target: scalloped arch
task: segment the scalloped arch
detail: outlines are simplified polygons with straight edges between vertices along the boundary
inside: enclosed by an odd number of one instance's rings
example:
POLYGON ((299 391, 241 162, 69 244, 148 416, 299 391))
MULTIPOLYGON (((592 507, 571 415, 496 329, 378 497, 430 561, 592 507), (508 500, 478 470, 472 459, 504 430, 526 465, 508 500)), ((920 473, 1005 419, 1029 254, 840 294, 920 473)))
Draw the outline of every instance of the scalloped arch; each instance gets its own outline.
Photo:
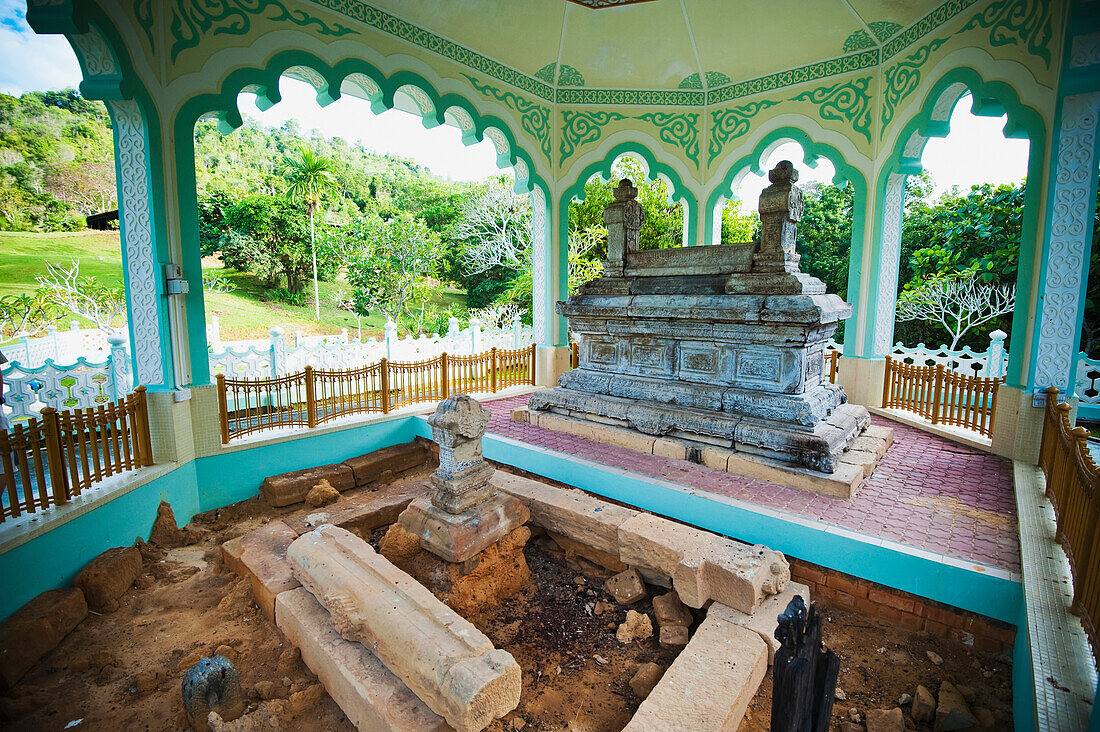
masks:
POLYGON ((779 146, 787 142, 797 143, 803 150, 804 157, 812 169, 818 159, 828 160, 834 167, 833 184, 840 186, 850 181, 855 189, 852 242, 862 241, 863 231, 862 217, 868 187, 864 173, 849 163, 841 152, 829 143, 815 141, 806 131, 792 126, 784 125, 771 130, 759 139, 751 151, 736 160, 707 197, 706 206, 704 241, 708 243, 717 243, 715 238, 721 234, 715 224, 716 213, 719 202, 733 192, 734 185, 750 171, 758 175, 767 174, 760 164, 779 146))
POLYGON ((636 142, 629 141, 616 144, 605 153, 602 159, 593 162, 583 168, 573 183, 564 190, 560 199, 561 241, 568 241, 568 205, 575 198, 584 200, 584 184, 597 173, 609 181, 615 161, 624 155, 633 154, 642 159, 650 176, 658 176, 666 180, 671 187, 670 196, 683 204, 686 229, 684 236, 684 243, 689 246, 696 243, 698 207, 698 200, 690 188, 685 184, 677 171, 669 165, 660 161, 646 145, 636 142))
MULTIPOLYGON (((943 73, 926 87, 918 111, 903 125, 879 174, 876 195, 879 204, 875 213, 875 230, 880 232, 879 240, 900 241, 901 216, 893 216, 889 227, 897 231, 886 231, 884 205, 892 176, 897 186, 897 177, 919 173, 922 168, 920 161, 926 144, 933 137, 941 138, 949 135, 951 113, 963 95, 969 91, 974 100, 973 113, 979 116, 1008 117, 1004 132, 1007 138, 1028 139, 1030 144, 1025 195, 1017 285, 1017 303, 1023 303, 1024 317, 1013 317, 1011 341, 1016 344, 1024 344, 1028 337, 1028 321, 1037 317, 1033 271, 1042 242, 1038 241, 1039 213, 1045 176, 1045 146, 1049 132, 1041 114, 1021 101, 1016 89, 1004 81, 987 81, 971 66, 958 66, 943 73)), ((1037 337, 1025 348, 1011 348, 1007 380, 1011 386, 1025 386, 1035 368, 1034 351, 1038 344, 1037 337), (1029 364, 1028 373, 1024 370, 1025 362, 1029 364)), ((871 303, 882 303, 881 280, 872 283, 871 303)), ((873 347, 874 328, 868 328, 864 348, 873 347)), ((876 275, 884 253, 880 251, 874 266, 876 275)), ((896 293, 896 273, 891 284, 896 293)))

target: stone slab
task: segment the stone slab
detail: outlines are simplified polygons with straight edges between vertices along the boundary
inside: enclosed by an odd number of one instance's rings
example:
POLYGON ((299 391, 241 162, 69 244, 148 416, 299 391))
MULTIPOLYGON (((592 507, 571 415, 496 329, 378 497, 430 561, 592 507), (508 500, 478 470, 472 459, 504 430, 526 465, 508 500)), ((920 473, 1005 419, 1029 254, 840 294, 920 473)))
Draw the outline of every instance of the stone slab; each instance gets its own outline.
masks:
POLYGON ((771 596, 762 601, 753 614, 747 614, 717 602, 713 603, 708 610, 708 615, 744 627, 757 633, 768 646, 768 666, 773 665, 775 653, 781 645, 774 635, 778 623, 777 616, 783 612, 795 595, 800 595, 809 607, 811 599, 808 586, 792 581, 782 592, 771 596))
POLYGON ((664 732, 735 732, 767 671, 767 646, 755 632, 709 615, 696 631, 690 641, 640 706, 623 732, 650 732, 655 729, 664 732))
POLYGON ((428 454, 423 445, 417 442, 410 442, 385 448, 345 460, 342 464, 351 468, 356 487, 364 487, 385 479, 387 475, 394 476, 422 465, 426 462, 428 454))
POLYGON ((407 478, 370 491, 364 491, 342 497, 336 502, 317 510, 285 517, 281 520, 299 535, 322 524, 331 524, 365 535, 383 525, 394 523, 413 499, 429 494, 429 488, 426 482, 411 478, 407 478))
POLYGON ((329 464, 267 477, 261 484, 260 491, 272 506, 279 507, 304 502, 311 488, 323 479, 327 480, 339 492, 355 488, 355 479, 351 468, 343 464, 329 464))
POLYGON ((782 554, 759 545, 753 546, 650 514, 639 514, 619 525, 619 558, 627 565, 661 573, 671 577, 673 585, 682 602, 690 607, 700 608, 710 599, 751 614, 767 596, 781 592, 790 580, 790 566, 782 554))
POLYGON ((529 509, 532 522, 555 534, 562 535, 607 555, 619 556, 618 526, 637 515, 638 511, 595 498, 580 490, 560 488, 527 478, 506 473, 498 470, 489 483, 496 488, 521 500, 529 509))
POLYGON ((131 587, 142 571, 142 556, 137 548, 132 546, 108 549, 99 555, 81 569, 73 580, 73 585, 82 590, 89 609, 98 612, 108 612, 117 608, 117 599, 131 587))
POLYGON ((645 435, 629 430, 591 422, 548 412, 531 412, 530 423, 537 427, 566 432, 590 439, 642 452, 651 453, 655 440, 654 436, 645 435))
POLYGON ((36 662, 52 650, 86 617, 88 610, 83 593, 78 587, 44 591, 18 609, 0 625, 0 691, 12 688, 36 662))
POLYGON ((357 536, 339 527, 323 526, 299 537, 290 547, 287 555, 295 576, 330 613, 330 624, 346 639, 364 644, 430 708, 460 732, 476 732, 518 707, 521 690, 521 669, 509 653, 495 648, 489 638, 357 536))
POLYGON ((344 640, 329 624, 329 614, 307 589, 300 588, 280 594, 276 601, 277 626, 301 652, 303 662, 319 679, 328 693, 358 730, 385 732, 441 732, 451 729, 444 720, 433 712, 397 677, 374 655, 358 642, 344 640))
POLYGON ((235 573, 249 580, 257 606, 274 622, 276 618, 276 599, 280 593, 300 587, 300 583, 294 578, 292 570, 286 559, 286 552, 292 542, 298 537, 298 533, 282 521, 275 520, 248 534, 226 542, 221 546, 224 563, 235 573))

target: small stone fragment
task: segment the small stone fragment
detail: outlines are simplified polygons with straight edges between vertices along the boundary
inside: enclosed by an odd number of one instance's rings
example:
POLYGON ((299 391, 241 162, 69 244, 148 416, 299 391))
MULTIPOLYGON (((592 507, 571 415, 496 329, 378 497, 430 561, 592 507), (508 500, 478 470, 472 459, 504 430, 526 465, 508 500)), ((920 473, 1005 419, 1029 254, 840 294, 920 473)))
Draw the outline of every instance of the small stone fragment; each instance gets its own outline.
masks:
POLYGON ((642 665, 631 679, 629 684, 635 695, 644 700, 658 683, 664 672, 661 666, 655 663, 650 662, 642 665))
POLYGON ((935 715, 936 705, 935 699, 929 690, 922 685, 918 685, 912 702, 911 714, 915 722, 919 723, 932 721, 935 715))
POLYGON ((938 654, 930 650, 926 651, 926 655, 931 662, 937 666, 943 664, 943 658, 938 654))
POLYGON ((690 612, 680 599, 676 592, 671 592, 653 597, 654 617, 661 628, 668 626, 679 626, 688 627, 692 624, 693 618, 690 612))
POLYGON ((522 730, 526 725, 526 720, 520 717, 514 717, 511 723, 512 728, 516 730, 522 730))
POLYGON ((184 707, 192 727, 198 732, 206 732, 210 729, 208 719, 211 712, 216 712, 224 721, 232 721, 244 712, 244 701, 241 691, 238 671, 223 655, 202 659, 187 671, 182 682, 182 691, 184 707))
POLYGON ((646 593, 642 579, 636 570, 632 568, 608 578, 605 588, 618 604, 632 604, 644 598, 646 593))
POLYGON ((662 647, 681 647, 686 646, 689 640, 689 635, 688 628, 680 625, 668 625, 660 628, 659 637, 659 642, 662 647))
POLYGON ((862 722, 862 719, 857 708, 853 707, 849 709, 848 717, 851 721, 858 724, 862 722))
POLYGON ((938 702, 935 713, 935 721, 934 725, 936 732, 952 732, 967 729, 977 724, 977 720, 971 713, 961 692, 950 682, 945 680, 941 684, 938 702))
POLYGON ((637 640, 643 640, 652 636, 653 632, 652 622, 649 615, 632 610, 628 610, 625 622, 619 625, 616 631, 616 638, 622 643, 627 644, 637 640))
POLYGON ((260 699, 267 700, 277 698, 280 690, 274 681, 265 679, 257 682, 253 688, 260 699))
POLYGON ((327 479, 322 478, 318 483, 311 488, 306 497, 306 504, 312 507, 319 507, 333 503, 340 499, 340 494, 327 479))
POLYGON ((157 671, 142 671, 134 676, 133 684, 139 694, 144 694, 155 690, 163 680, 163 676, 157 671))
POLYGON ((845 701, 847 698, 846 694, 842 688, 837 687, 835 691, 834 698, 838 701, 845 701))
POLYGON ((613 612, 617 607, 612 603, 601 601, 597 601, 594 606, 593 613, 598 616, 602 615, 606 612, 613 612))
POLYGON ((293 672, 298 666, 301 660, 301 652, 297 647, 291 646, 282 652, 277 662, 277 668, 278 672, 285 675, 293 672))
POLYGON ((155 583, 155 578, 150 574, 146 574, 138 577, 135 583, 136 588, 144 590, 152 587, 155 583))
POLYGON ((278 717, 286 711, 282 706, 288 703, 282 700, 276 702, 265 702, 255 711, 231 721, 226 721, 216 712, 211 712, 208 717, 208 724, 211 732, 280 732, 283 728, 278 717))
POLYGON ((897 702, 899 706, 904 706, 909 704, 912 700, 912 696, 904 692, 899 698, 897 702))
POLYGON ((324 687, 320 684, 312 684, 304 690, 291 694, 289 698, 291 714, 298 714, 314 706, 321 701, 325 693, 324 687))
POLYGON ((867 732, 904 732, 905 727, 903 714, 901 708, 895 708, 888 710, 881 709, 871 710, 867 711, 866 726, 867 732))

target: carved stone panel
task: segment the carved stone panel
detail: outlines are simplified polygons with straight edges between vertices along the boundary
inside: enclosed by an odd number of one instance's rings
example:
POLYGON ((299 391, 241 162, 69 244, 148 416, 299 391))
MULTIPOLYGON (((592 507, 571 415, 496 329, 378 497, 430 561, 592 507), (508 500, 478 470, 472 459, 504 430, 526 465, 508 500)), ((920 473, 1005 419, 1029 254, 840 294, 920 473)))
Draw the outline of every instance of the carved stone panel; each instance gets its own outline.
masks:
POLYGON ((667 375, 673 372, 675 368, 675 342, 670 340, 640 337, 635 337, 628 341, 627 362, 627 372, 643 375, 667 375))

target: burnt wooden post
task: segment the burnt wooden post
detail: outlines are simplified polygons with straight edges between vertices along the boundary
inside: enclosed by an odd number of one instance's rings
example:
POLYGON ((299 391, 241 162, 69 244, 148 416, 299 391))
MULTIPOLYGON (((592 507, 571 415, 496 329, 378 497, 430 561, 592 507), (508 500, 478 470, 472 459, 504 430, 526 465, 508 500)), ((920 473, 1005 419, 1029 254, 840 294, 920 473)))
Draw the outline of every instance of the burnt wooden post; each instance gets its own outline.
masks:
POLYGON ((795 596, 782 614, 778 616, 778 626, 774 635, 781 645, 775 655, 773 670, 773 697, 770 732, 827 732, 830 728, 832 709, 839 668, 839 659, 832 651, 824 648, 821 638, 822 631, 821 620, 812 603, 808 611, 802 596, 795 596))

